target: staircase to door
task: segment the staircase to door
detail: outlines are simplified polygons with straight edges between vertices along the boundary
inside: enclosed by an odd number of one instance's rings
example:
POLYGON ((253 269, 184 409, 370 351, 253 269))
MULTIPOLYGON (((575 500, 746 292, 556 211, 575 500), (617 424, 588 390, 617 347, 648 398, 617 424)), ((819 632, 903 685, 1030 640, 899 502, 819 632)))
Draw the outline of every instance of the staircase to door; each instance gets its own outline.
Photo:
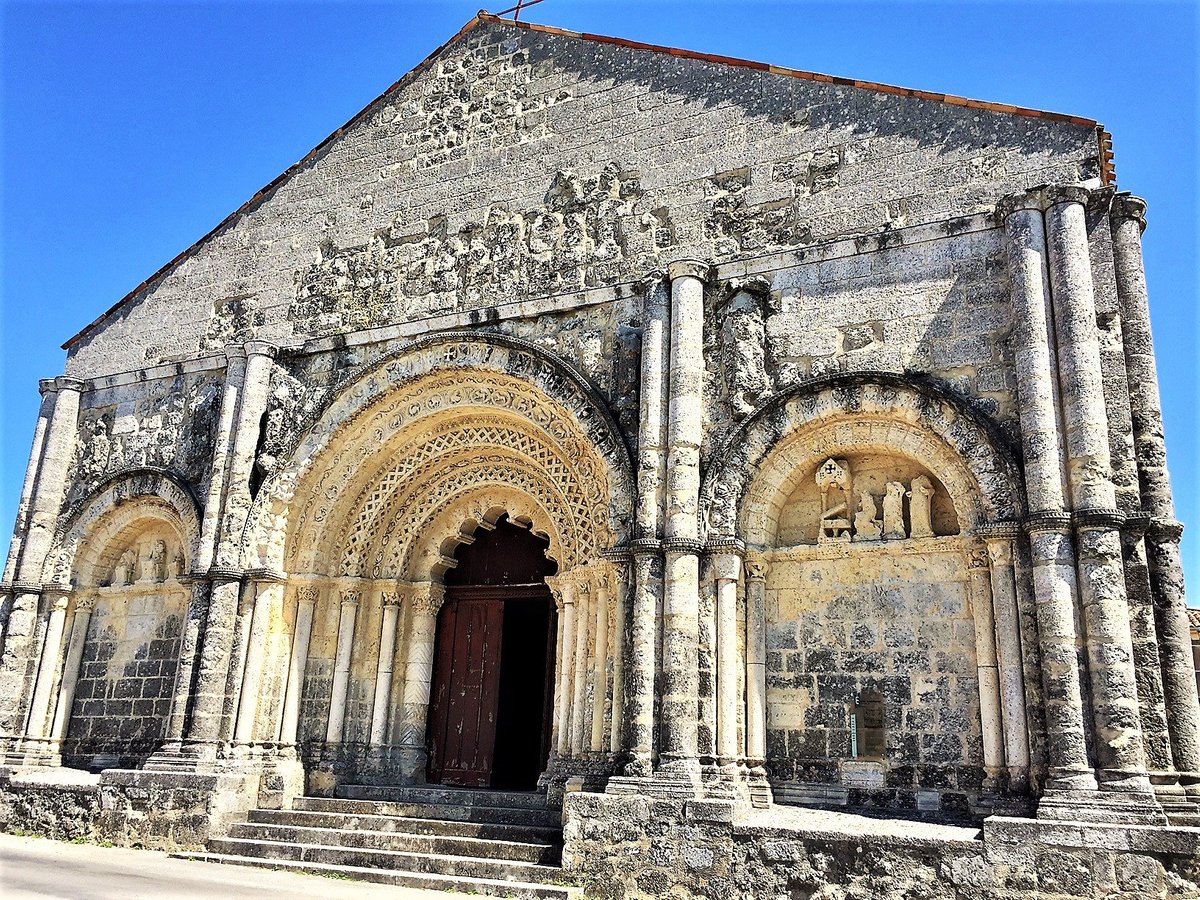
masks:
POLYGON ((562 835, 560 813, 546 807, 543 793, 483 791, 446 787, 385 787, 346 785, 331 798, 299 797, 290 810, 254 809, 245 822, 234 825, 227 837, 210 839, 207 854, 187 854, 188 858, 310 873, 431 890, 453 891, 498 897, 578 899, 583 892, 569 885, 561 867, 562 835))

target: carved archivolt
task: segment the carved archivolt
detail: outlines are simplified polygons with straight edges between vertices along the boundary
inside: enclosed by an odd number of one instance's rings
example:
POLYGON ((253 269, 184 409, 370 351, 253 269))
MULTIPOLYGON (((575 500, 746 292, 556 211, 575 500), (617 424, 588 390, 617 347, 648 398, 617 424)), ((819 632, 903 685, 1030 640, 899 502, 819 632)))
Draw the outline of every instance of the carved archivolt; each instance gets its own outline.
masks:
MULTIPOLYGON (((313 429, 299 443, 291 457, 261 488, 248 521, 243 561, 249 567, 363 577, 430 577, 406 572, 414 556, 429 557, 429 547, 419 542, 430 522, 447 523, 465 503, 488 504, 486 487, 513 489, 512 498, 550 539, 561 566, 625 539, 632 495, 629 454, 610 418, 578 373, 515 340, 451 334, 425 340, 367 370, 340 392, 313 429)), ((451 535, 435 535, 439 543, 451 535)))
MULTIPOLYGON (((962 530, 969 531, 983 523, 1015 519, 1020 515, 1020 479, 1015 465, 981 425, 948 400, 892 378, 873 383, 825 383, 766 405, 734 433, 713 458, 721 463, 709 472, 702 492, 708 536, 741 536, 750 546, 774 546, 781 508, 805 478, 811 479, 825 460, 837 461, 856 453, 887 453, 913 460, 921 469, 934 474, 949 495, 962 530)), ((838 520, 848 522, 842 531, 849 536, 853 511, 866 503, 853 498, 838 520)), ((918 495, 926 489, 924 483, 917 483, 918 495)), ((878 499, 886 505, 886 492, 878 499)))
POLYGON ((120 474, 102 484, 57 533, 43 571, 43 580, 46 584, 66 588, 76 585, 113 584, 120 574, 127 581, 162 580, 186 571, 199 538, 200 518, 196 503, 189 491, 164 472, 152 470, 138 470, 120 474), (162 533, 139 542, 135 536, 154 530, 156 523, 162 533), (127 571, 117 572, 123 565, 127 571))

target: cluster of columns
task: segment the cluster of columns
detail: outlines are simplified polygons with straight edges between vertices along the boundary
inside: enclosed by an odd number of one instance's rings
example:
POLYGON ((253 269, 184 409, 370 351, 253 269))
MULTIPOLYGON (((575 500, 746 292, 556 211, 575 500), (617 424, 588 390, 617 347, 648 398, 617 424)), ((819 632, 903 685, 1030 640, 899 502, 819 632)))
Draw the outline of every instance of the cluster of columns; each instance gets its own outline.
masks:
MULTIPOLYGON (((14 533, 0 588, 0 617, 5 620, 3 645, 0 651, 0 749, 13 759, 23 753, 20 738, 26 734, 35 694, 42 708, 34 718, 38 737, 44 737, 51 687, 48 674, 40 673, 47 634, 60 643, 67 602, 63 596, 43 592, 43 570, 51 545, 66 488, 66 478, 75 447, 82 382, 64 377, 41 382, 42 402, 18 508, 14 533)), ((60 648, 50 646, 56 657, 60 648)))
POLYGON ((607 560, 576 567, 562 574, 547 578, 557 608, 556 669, 554 676, 554 702, 551 743, 556 761, 607 758, 621 749, 622 733, 621 711, 624 676, 623 643, 624 606, 621 567, 607 560))
MULTIPOLYGON (((1135 669, 1125 556, 1140 517, 1119 511, 1110 455, 1109 430, 1088 230, 1089 191, 1076 186, 1050 186, 1006 199, 1001 208, 1009 249, 1015 322, 1013 337, 1029 513, 1025 524, 1033 566, 1033 584, 1046 703, 1049 789, 1148 795, 1152 790, 1135 669)), ((1159 632, 1161 672, 1142 672, 1144 690, 1163 692, 1171 718, 1173 767, 1154 772, 1154 787, 1162 800, 1197 795, 1197 696, 1187 639, 1185 606, 1178 557, 1178 528, 1171 509, 1140 247, 1140 202, 1122 198, 1111 207, 1110 225, 1124 337, 1129 396, 1143 502, 1153 524, 1146 534, 1159 632)))
POLYGON ((980 703, 983 762, 986 775, 984 789, 997 794, 1005 789, 1014 793, 1023 793, 1029 784, 1030 754, 1027 707, 1014 564, 1014 529, 1004 526, 994 526, 968 547, 968 586, 975 627, 975 645, 980 703))
MULTIPOLYGON (((389 584, 366 592, 362 586, 328 588, 328 606, 337 622, 336 645, 324 736, 328 744, 343 742, 354 658, 363 653, 376 662, 368 740, 371 747, 398 746, 402 751, 401 762, 412 776, 423 769, 426 719, 432 675, 437 616, 443 601, 443 586, 435 582, 389 584), (378 601, 381 610, 379 634, 366 636, 358 628, 365 596, 378 601), (401 701, 399 716, 394 716, 391 698, 399 685, 401 701), (401 640, 402 621, 408 624, 405 639, 401 640), (401 670, 395 668, 398 655, 403 660, 401 670)), ((261 581, 252 606, 243 612, 248 623, 234 740, 243 743, 265 741, 294 744, 298 741, 305 681, 316 608, 321 598, 321 589, 312 584, 302 584, 290 591, 294 604, 293 624, 281 708, 276 722, 264 722, 257 712, 267 641, 266 624, 283 601, 283 584, 261 581)))
POLYGON ((766 754, 765 593, 763 566, 751 560, 747 579, 743 548, 734 539, 706 545, 701 539, 699 508, 701 443, 703 437, 704 291, 711 267, 706 262, 680 259, 645 284, 645 318, 642 335, 641 383, 636 534, 630 548, 632 567, 630 632, 625 693, 627 775, 696 784, 701 776, 701 758, 709 758, 725 772, 761 766, 766 754), (715 583, 714 718, 705 722, 700 701, 701 571, 711 569, 715 583), (744 654, 739 643, 742 632, 747 636, 744 654), (739 618, 745 615, 745 630, 739 629, 739 618), (701 746, 701 734, 713 736, 701 746))

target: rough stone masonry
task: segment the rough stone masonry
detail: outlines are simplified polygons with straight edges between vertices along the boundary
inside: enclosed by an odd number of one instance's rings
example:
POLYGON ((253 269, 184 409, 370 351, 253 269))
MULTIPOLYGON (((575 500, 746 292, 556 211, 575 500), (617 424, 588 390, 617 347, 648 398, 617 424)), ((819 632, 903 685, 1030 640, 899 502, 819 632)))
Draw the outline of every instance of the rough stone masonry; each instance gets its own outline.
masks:
POLYGON ((536 787, 564 815, 565 866, 592 897, 1200 897, 1200 718, 1140 244, 1146 204, 1116 186, 1108 136, 1094 121, 566 32, 483 14, 238 211, 67 342, 66 373, 46 381, 0 596, 0 815, 4 827, 196 849, 254 806, 278 807, 347 785, 495 784, 506 739, 502 660, 528 655, 480 611, 484 650, 454 643, 470 610, 505 610, 518 587, 548 609, 544 705, 536 787), (536 537, 552 576, 524 585, 469 562, 472 545, 515 526, 536 537), (841 821, 797 818, 798 807, 870 811, 892 823, 858 835, 841 821), (450 749, 445 722, 467 723, 450 749))

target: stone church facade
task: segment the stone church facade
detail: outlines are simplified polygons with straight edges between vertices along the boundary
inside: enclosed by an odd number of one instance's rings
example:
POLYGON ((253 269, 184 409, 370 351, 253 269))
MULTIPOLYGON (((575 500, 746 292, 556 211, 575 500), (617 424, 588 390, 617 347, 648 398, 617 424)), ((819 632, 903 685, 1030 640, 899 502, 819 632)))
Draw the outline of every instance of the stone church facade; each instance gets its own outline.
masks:
POLYGON ((535 790, 563 817, 565 869, 594 896, 811 896, 814 885, 906 875, 953 896, 1200 896, 1200 716, 1140 250, 1145 203, 1117 188, 1107 134, 1093 121, 575 34, 482 15, 278 180, 68 342, 66 374, 42 383, 43 400, 0 595, 0 808, 9 827, 72 825, 126 843, 196 849, 256 807, 286 808, 299 797, 418 784, 535 790), (848 837, 807 835, 786 824, 796 807, 867 808, 885 816, 985 824, 978 845, 877 846, 839 869, 848 837))

